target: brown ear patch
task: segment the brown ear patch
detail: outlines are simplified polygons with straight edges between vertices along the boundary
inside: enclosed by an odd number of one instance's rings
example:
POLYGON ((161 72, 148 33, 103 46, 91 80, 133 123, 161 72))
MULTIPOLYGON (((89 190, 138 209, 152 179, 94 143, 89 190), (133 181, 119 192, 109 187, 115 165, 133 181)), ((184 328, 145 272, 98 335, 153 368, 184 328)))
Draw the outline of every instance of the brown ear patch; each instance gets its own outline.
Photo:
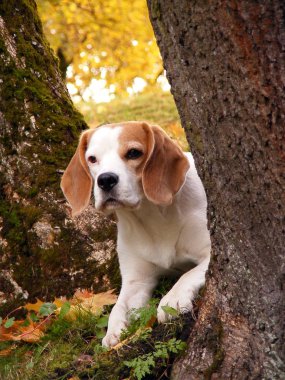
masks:
POLYGON ((142 182, 143 187, 146 197, 155 204, 164 205, 168 205, 172 203, 174 195, 179 191, 185 180, 186 173, 189 168, 189 163, 182 151, 167 135, 160 127, 152 126, 152 137, 150 137, 150 144, 153 144, 153 148, 150 150, 150 154, 143 171, 142 182))
POLYGON ((70 204, 72 208, 72 216, 75 216, 81 213, 88 205, 90 200, 92 187, 92 178, 89 172, 88 166, 85 159, 85 154, 90 138, 94 131, 95 130, 90 130, 83 132, 80 138, 79 144, 76 151, 63 175, 61 182, 61 188, 66 198, 70 204))

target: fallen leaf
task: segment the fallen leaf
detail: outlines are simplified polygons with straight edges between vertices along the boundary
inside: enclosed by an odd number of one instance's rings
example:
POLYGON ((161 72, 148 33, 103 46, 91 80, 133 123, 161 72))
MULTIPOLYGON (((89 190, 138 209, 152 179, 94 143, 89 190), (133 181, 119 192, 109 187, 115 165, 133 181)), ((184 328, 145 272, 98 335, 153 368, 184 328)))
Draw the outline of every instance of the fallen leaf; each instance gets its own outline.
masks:
POLYGON ((115 290, 109 290, 109 291, 92 295, 91 297, 86 298, 81 302, 81 306, 89 310, 95 314, 102 311, 102 307, 106 305, 110 305, 114 304, 117 300, 117 296, 112 292, 115 290))
POLYGON ((9 349, 5 349, 0 351, 0 357, 2 357, 9 356, 11 354, 12 350, 10 347, 9 349))
POLYGON ((84 299, 92 297, 94 294, 95 293, 90 292, 86 289, 80 290, 79 288, 75 293, 73 297, 73 299, 75 299, 84 300, 84 299))
POLYGON ((0 350, 0 357, 5 357, 10 355, 13 350, 17 347, 14 343, 12 346, 6 349, 0 350))
POLYGON ((13 340, 11 337, 13 336, 13 332, 15 334, 23 325, 25 321, 23 320, 17 320, 19 321, 14 321, 13 325, 7 328, 6 329, 3 325, 1 326, 0 327, 0 341, 4 341, 13 340))
POLYGON ((157 319, 157 317, 153 315, 149 320, 146 325, 145 327, 148 328, 154 327, 153 326, 157 319))
POLYGON ((15 338, 18 338, 14 340, 19 340, 27 342, 32 343, 39 341, 44 335, 44 333, 40 328, 33 326, 30 325, 24 329, 22 329, 22 333, 15 338))
POLYGON ((61 308, 63 304, 67 302, 67 301, 66 297, 62 297, 60 298, 55 298, 54 302, 53 300, 53 304, 55 304, 59 310, 61 308))
POLYGON ((33 304, 31 303, 29 303, 23 306, 26 310, 30 311, 31 310, 38 312, 39 312, 39 311, 41 307, 44 303, 45 302, 43 302, 38 299, 37 298, 37 302, 33 304))
POLYGON ((75 320, 78 314, 86 312, 90 312, 98 316, 102 311, 104 305, 111 305, 117 302, 117 297, 114 293, 114 289, 108 291, 96 294, 91 293, 86 291, 80 292, 82 291, 77 291, 71 301, 72 304, 69 311, 66 313, 65 317, 68 319, 75 320))
POLYGON ((49 322, 51 321, 47 318, 39 323, 34 323, 30 318, 28 327, 23 320, 19 321, 15 321, 14 325, 7 329, 0 325, 0 341, 20 341, 31 342, 31 343, 39 341, 44 334, 44 332, 49 322))

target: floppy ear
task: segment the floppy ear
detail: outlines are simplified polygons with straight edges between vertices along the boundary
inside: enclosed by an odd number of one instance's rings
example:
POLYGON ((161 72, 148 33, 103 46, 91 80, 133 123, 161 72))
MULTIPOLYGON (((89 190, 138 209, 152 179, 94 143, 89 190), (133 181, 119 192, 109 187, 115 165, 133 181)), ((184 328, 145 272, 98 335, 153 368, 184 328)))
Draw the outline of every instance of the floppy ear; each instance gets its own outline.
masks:
POLYGON ((76 151, 63 175, 61 182, 61 188, 66 198, 70 204, 72 208, 72 216, 75 216, 82 212, 88 205, 90 200, 91 195, 92 183, 92 178, 89 171, 85 158, 85 154, 87 147, 87 139, 90 132, 91 131, 87 131, 82 134, 76 151))
POLYGON ((160 127, 152 126, 150 128, 152 133, 149 134, 151 149, 143 171, 142 177, 142 181, 144 192, 147 198, 154 203, 160 205, 169 205, 172 203, 174 195, 179 191, 185 180, 186 173, 189 168, 189 163, 182 151, 167 135, 160 127))

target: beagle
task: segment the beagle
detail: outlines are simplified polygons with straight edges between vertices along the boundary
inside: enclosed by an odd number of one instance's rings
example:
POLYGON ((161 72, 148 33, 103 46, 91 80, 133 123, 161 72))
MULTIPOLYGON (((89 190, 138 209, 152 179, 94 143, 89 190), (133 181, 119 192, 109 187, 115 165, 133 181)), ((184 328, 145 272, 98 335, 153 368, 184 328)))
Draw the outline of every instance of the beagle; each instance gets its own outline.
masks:
POLYGON ((159 323, 165 321, 170 317, 161 307, 167 305, 183 312, 192 310, 192 302, 199 289, 205 283, 205 274, 209 263, 211 246, 206 214, 207 203, 206 196, 202 183, 197 173, 191 153, 184 153, 167 135, 160 127, 150 125, 144 122, 125 122, 105 125, 83 132, 76 151, 62 177, 61 187, 72 209, 72 215, 78 215, 88 206, 93 188, 95 199, 95 209, 105 213, 115 212, 118 220, 118 231, 117 248, 122 278, 122 287, 118 300, 111 313, 106 336, 103 340, 103 345, 112 346, 118 343, 122 329, 126 328, 128 321, 128 312, 132 309, 144 306, 149 299, 161 275, 182 273, 182 275, 173 287, 160 301, 157 314, 159 323))

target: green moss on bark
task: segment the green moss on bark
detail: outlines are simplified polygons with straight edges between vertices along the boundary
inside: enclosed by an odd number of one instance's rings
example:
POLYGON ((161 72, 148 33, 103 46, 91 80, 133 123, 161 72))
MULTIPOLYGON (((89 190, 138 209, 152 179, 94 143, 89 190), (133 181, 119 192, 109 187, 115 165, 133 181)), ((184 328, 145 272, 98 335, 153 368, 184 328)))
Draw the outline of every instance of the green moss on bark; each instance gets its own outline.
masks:
MULTIPOLYGON (((7 31, 13 39, 17 58, 13 60, 6 48, 5 41, 1 40, 0 45, 0 75, 2 81, 0 95, 1 102, 0 109, 4 117, 6 127, 1 135, 1 142, 8 154, 18 154, 15 146, 24 140, 30 144, 21 153, 31 162, 36 154, 38 165, 33 164, 34 178, 33 192, 29 191, 27 195, 35 195, 36 191, 43 190, 48 186, 58 188, 58 177, 56 173, 56 169, 63 167, 71 156, 78 134, 87 127, 82 117, 74 108, 68 95, 61 82, 56 61, 47 43, 42 34, 42 28, 36 12, 36 6, 34 1, 17 1, 16 6, 14 2, 1 2, 0 7, 0 13, 4 20, 7 31), (63 147, 64 142, 72 144, 63 147), (44 172, 40 169, 45 166, 44 172)), ((25 177, 27 173, 18 172, 19 182, 21 182, 21 176, 25 177)))

